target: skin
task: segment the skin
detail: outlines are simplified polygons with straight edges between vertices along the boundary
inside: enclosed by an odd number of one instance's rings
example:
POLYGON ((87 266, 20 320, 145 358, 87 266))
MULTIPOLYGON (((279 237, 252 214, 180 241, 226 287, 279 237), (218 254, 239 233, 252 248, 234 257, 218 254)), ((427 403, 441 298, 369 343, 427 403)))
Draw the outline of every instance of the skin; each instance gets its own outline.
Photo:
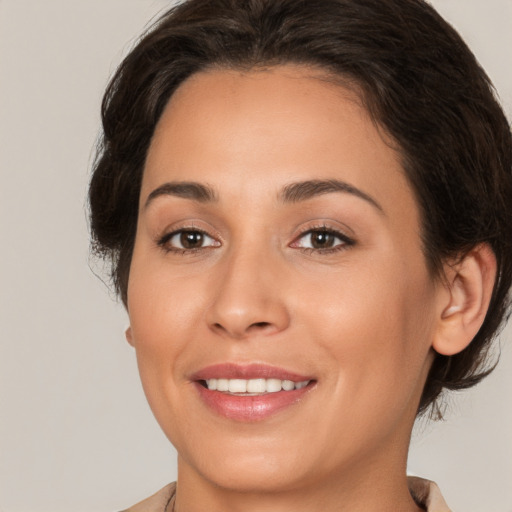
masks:
POLYGON ((142 183, 138 224, 128 288, 129 340, 135 347, 144 390, 158 422, 179 453, 176 511, 391 511, 418 511, 407 489, 405 468, 410 435, 421 393, 433 356, 432 346, 443 327, 441 319, 451 302, 447 287, 430 276, 421 247, 418 208, 396 152, 372 122, 355 93, 318 78, 318 71, 290 65, 248 72, 217 70, 195 74, 175 92, 158 123, 148 154, 142 183), (268 364, 315 377, 316 383, 300 402, 258 423, 237 421, 217 415, 201 401, 190 376, 205 366, 227 362, 268 364), (367 195, 366 199, 349 192, 335 191, 294 202, 282 201, 282 189, 291 183, 319 179, 344 181, 367 195), (207 201, 165 193, 149 196, 165 183, 186 181, 210 186, 218 200, 207 201), (181 229, 205 231, 204 245, 197 250, 179 249, 179 235, 161 244, 162 237, 181 229), (312 229, 333 229, 352 239, 352 244, 335 237, 331 248, 310 249, 312 229))

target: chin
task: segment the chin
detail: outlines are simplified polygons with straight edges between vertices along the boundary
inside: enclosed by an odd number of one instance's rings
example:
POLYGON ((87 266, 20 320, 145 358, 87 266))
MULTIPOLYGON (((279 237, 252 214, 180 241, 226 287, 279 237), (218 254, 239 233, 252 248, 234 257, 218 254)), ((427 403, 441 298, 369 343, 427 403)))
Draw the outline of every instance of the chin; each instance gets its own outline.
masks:
POLYGON ((216 468, 207 468, 203 476, 215 486, 241 493, 268 493, 288 491, 302 487, 303 483, 307 480, 306 476, 298 473, 296 467, 289 468, 285 461, 260 461, 260 463, 255 463, 252 467, 245 464, 221 464, 221 466, 216 468))
POLYGON ((191 471, 197 474, 217 487, 243 493, 259 493, 285 491, 303 486, 314 475, 308 475, 307 468, 314 465, 306 462, 300 450, 296 448, 292 450, 283 441, 274 443, 268 441, 251 443, 247 439, 241 447, 236 446, 239 442, 234 442, 227 446, 214 442, 205 446, 192 446, 192 450, 179 448, 179 453, 190 454, 187 458, 181 456, 178 465, 178 475, 191 471))

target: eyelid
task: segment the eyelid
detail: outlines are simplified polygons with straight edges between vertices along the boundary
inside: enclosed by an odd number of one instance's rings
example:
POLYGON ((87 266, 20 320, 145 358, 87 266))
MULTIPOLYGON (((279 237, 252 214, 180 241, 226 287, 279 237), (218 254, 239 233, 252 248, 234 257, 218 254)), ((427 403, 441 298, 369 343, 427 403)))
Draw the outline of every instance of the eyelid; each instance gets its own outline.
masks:
POLYGON ((218 242, 211 236, 207 233, 196 229, 190 230, 192 229, 181 229, 176 231, 175 231, 168 234, 163 237, 164 243, 169 243, 173 239, 178 236, 184 233, 200 233, 205 239, 209 239, 215 243, 203 246, 202 247, 194 248, 176 247, 177 249, 182 250, 191 250, 210 247, 219 246, 218 242), (215 244, 216 241, 218 245, 215 244))
MULTIPOLYGON (((224 244, 222 236, 215 230, 201 227, 197 225, 195 220, 186 220, 167 227, 162 234, 156 237, 155 242, 157 246, 167 252, 192 253, 219 247, 224 244), (172 246, 168 246, 169 241, 175 236, 183 232, 198 232, 211 239, 214 242, 208 245, 194 248, 189 248, 172 246)), ((356 241, 353 237, 346 234, 346 231, 353 232, 348 226, 344 229, 333 225, 329 222, 323 222, 312 225, 302 225, 290 244, 289 247, 300 249, 305 252, 327 254, 331 252, 335 252, 349 247, 355 245, 356 241), (301 247, 298 242, 308 235, 316 232, 325 232, 339 239, 339 243, 332 247, 321 248, 309 247, 301 247)))
POLYGON ((162 234, 157 235, 155 242, 158 247, 168 252, 193 253, 199 251, 217 247, 220 247, 223 243, 222 237, 213 229, 207 229, 197 226, 195 221, 182 221, 184 222, 177 223, 170 226, 165 229, 162 234), (166 244, 175 236, 183 232, 196 232, 200 233, 216 242, 217 243, 203 247, 193 248, 167 247, 166 244))
POLYGON ((301 229, 295 237, 289 247, 300 249, 309 252, 317 252, 326 254, 330 252, 341 250, 349 247, 355 245, 356 241, 352 236, 348 236, 345 231, 337 227, 334 227, 326 222, 318 225, 310 225, 301 229), (297 245, 299 241, 308 235, 317 232, 324 232, 332 235, 339 239, 342 242, 332 247, 323 249, 319 248, 313 248, 301 247, 297 245))

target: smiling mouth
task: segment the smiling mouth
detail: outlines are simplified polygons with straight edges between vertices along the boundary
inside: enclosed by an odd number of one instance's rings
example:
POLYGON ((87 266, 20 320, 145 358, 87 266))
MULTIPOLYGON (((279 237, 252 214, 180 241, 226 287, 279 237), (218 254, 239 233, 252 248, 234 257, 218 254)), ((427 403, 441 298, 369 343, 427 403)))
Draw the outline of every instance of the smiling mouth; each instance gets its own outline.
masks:
POLYGON ((211 391, 217 391, 228 394, 239 396, 257 396, 284 391, 288 391, 299 390, 309 385, 313 381, 309 380, 295 382, 291 380, 283 380, 274 378, 240 379, 214 378, 204 380, 198 382, 204 387, 211 391))
POLYGON ((195 385, 201 400, 209 409, 218 415, 232 421, 247 423, 262 421, 276 414, 304 401, 309 392, 316 388, 317 379, 310 375, 301 374, 271 365, 261 364, 241 364, 225 363, 209 366, 190 376, 195 385))

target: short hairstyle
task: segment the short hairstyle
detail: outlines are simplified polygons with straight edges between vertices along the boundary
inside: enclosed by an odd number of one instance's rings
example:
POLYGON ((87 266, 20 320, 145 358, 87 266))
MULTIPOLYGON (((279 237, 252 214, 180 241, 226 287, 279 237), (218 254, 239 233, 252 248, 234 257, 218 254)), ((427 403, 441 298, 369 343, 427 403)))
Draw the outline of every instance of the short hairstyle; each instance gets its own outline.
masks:
POLYGON ((147 151, 156 125, 171 95, 187 78, 197 72, 215 68, 244 70, 290 63, 322 68, 326 74, 354 87, 377 126, 390 136, 401 155, 403 168, 416 197, 421 216, 423 252, 433 279, 441 278, 443 263, 456 260, 481 243, 489 244, 497 258, 497 275, 489 308, 481 329, 467 348, 453 357, 436 354, 419 405, 419 414, 434 404, 444 388, 458 390, 473 386, 489 373, 488 350, 509 312, 512 275, 512 144, 510 126, 496 98, 491 82, 457 32, 424 0, 188 0, 167 11, 143 36, 122 63, 107 88, 102 105, 103 134, 98 146, 89 192, 90 216, 93 250, 111 263, 111 275, 116 291, 127 306, 127 284, 136 231, 140 190, 147 151))

